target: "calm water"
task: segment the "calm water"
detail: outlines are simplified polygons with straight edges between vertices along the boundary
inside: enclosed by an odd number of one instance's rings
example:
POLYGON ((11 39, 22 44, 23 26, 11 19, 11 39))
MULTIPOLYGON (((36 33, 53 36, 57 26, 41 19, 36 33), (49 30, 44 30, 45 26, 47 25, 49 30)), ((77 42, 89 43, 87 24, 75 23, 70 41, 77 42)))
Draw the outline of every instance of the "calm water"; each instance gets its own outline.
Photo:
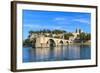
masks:
POLYGON ((56 47, 46 48, 34 48, 26 47, 28 48, 23 48, 23 62, 34 62, 49 61, 54 61, 69 60, 75 60, 86 59, 90 59, 91 57, 91 49, 89 45, 69 45, 65 46, 56 47))

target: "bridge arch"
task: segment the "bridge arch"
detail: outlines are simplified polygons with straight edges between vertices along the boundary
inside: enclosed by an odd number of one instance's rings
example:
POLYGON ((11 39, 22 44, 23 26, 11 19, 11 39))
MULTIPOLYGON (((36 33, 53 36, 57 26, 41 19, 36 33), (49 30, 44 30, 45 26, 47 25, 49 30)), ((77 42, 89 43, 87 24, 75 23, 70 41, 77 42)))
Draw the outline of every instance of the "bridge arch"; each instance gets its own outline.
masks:
POLYGON ((66 41, 67 44, 70 44, 68 43, 70 42, 66 41))
POLYGON ((47 46, 50 47, 55 47, 56 45, 56 44, 55 40, 51 39, 48 39, 46 43, 47 46))
POLYGON ((59 45, 63 45, 64 43, 61 39, 59 42, 59 45))

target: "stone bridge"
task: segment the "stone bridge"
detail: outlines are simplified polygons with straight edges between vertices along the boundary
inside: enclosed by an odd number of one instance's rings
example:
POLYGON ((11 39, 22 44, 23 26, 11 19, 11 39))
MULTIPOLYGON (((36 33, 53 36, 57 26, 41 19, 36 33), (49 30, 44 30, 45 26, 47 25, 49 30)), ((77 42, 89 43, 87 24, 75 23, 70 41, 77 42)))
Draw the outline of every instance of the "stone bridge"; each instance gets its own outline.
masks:
POLYGON ((70 36, 68 40, 65 40, 63 35, 62 34, 60 38, 55 38, 52 36, 53 37, 48 37, 42 34, 37 35, 39 34, 34 34, 30 36, 30 39, 32 42, 35 37, 35 44, 33 41, 34 46, 37 47, 44 47, 57 46, 65 45, 75 42, 73 41, 77 38, 77 34, 78 35, 83 31, 78 30, 77 31, 72 33, 73 35, 74 36, 70 36))
POLYGON ((39 36, 35 38, 37 39, 36 40, 35 47, 46 47, 55 46, 53 47, 64 45, 70 44, 72 41, 71 40, 67 40, 58 38, 48 37, 43 36, 39 36))

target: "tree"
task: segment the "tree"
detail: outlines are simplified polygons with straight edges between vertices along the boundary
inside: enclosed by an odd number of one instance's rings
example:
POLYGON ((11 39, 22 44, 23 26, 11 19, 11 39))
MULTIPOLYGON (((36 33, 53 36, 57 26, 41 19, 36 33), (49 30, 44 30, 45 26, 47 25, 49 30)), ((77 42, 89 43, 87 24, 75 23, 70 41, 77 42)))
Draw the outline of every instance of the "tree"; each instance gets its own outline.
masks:
POLYGON ((81 29, 79 29, 79 33, 81 33, 81 29))
POLYGON ((78 30, 78 29, 76 29, 75 31, 77 34, 78 30))
POLYGON ((87 34, 83 32, 84 33, 81 33, 76 37, 79 38, 80 42, 85 42, 89 40, 90 40, 91 36, 90 34, 87 34))
POLYGON ((67 33, 65 34, 64 35, 64 39, 67 39, 68 41, 69 37, 74 36, 72 33, 67 33))
POLYGON ((29 32, 30 35, 35 32, 31 30, 29 32))
POLYGON ((32 46, 32 44, 30 40, 31 39, 25 39, 23 42, 23 46, 32 46))
POLYGON ((86 35, 86 40, 90 40, 91 39, 91 35, 89 34, 86 35))
POLYGON ((57 30, 53 30, 52 33, 57 34, 67 33, 65 32, 67 31, 61 30, 55 29, 57 30))
POLYGON ((80 33, 77 37, 79 38, 80 42, 84 42, 85 40, 85 33, 80 33))

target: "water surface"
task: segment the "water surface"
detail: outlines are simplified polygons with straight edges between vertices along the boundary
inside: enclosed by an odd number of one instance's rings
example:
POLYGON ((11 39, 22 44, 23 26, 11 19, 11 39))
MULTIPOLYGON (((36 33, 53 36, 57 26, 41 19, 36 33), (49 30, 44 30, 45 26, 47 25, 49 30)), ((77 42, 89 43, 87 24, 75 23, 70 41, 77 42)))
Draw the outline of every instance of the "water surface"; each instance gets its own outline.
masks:
POLYGON ((90 59, 91 57, 91 49, 89 45, 69 45, 65 46, 54 47, 48 48, 38 48, 24 47, 23 50, 23 62, 34 62, 49 61, 56 61, 71 60, 75 60, 90 59))

